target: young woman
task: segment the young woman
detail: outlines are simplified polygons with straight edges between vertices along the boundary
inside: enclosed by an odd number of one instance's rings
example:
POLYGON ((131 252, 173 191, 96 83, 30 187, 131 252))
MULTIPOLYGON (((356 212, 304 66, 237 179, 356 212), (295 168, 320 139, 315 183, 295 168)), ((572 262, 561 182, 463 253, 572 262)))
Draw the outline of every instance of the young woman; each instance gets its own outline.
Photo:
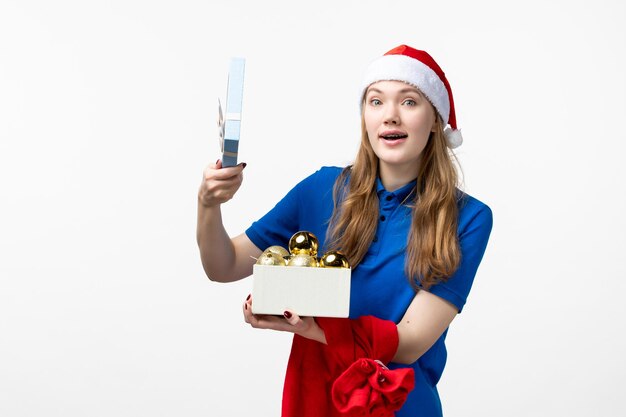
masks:
POLYGON ((337 248, 347 255, 352 268, 350 319, 299 317, 296 311, 285 311, 284 317, 256 316, 251 313, 252 300, 249 296, 242 307, 245 321, 254 327, 293 332, 294 339, 286 376, 283 400, 283 416, 395 415, 400 416, 442 416, 442 410, 436 387, 446 362, 445 336, 450 323, 463 308, 488 241, 492 225, 492 213, 486 205, 457 189, 457 174, 450 149, 460 145, 462 140, 457 127, 451 88, 442 70, 428 53, 403 45, 393 49, 370 64, 363 79, 361 144, 353 165, 344 168, 324 167, 298 184, 276 206, 241 235, 231 239, 222 225, 220 205, 232 198, 242 182, 243 165, 223 169, 219 162, 206 168, 199 194, 198 225, 197 235, 203 266, 210 279, 223 282, 234 281, 251 275, 254 262, 264 248, 274 245, 287 246, 289 238, 298 230, 310 231, 319 238, 321 252, 337 248))

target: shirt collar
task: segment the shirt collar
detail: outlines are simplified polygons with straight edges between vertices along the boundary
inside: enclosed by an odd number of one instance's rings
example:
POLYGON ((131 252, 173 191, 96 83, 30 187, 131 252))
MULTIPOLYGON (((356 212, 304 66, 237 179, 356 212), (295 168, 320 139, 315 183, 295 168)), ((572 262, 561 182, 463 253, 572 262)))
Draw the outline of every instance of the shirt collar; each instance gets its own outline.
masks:
POLYGON ((377 177, 376 185, 376 189, 379 199, 385 194, 394 195, 399 201, 403 202, 410 194, 414 189, 417 183, 417 179, 415 179, 398 189, 392 192, 388 192, 384 187, 380 178, 381 177, 377 177))

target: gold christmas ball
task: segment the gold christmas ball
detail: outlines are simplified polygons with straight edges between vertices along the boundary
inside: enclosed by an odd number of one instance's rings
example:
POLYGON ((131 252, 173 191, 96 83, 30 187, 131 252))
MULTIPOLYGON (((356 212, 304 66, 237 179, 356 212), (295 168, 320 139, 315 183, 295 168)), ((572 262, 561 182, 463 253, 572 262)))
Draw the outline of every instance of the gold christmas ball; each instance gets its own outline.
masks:
POLYGON ((309 256, 315 257, 317 256, 318 246, 318 241, 317 237, 313 234, 309 232, 303 231, 299 231, 292 236, 289 242, 289 249, 290 253, 295 255, 302 254, 311 255, 309 256))
POLYGON ((301 253, 301 254, 294 255, 290 257, 287 263, 287 266, 312 267, 317 267, 318 265, 317 259, 315 257, 305 254, 301 253))
POLYGON ((264 252, 257 260, 256 265, 282 266, 286 265, 285 259, 281 256, 275 253, 271 252, 264 252))
POLYGON ((350 268, 349 263, 345 255, 338 251, 329 251, 324 254, 319 263, 320 267, 327 267, 346 268, 350 268))
POLYGON ((285 248, 281 246, 277 245, 275 245, 267 248, 264 252, 265 253, 269 252, 274 253, 282 257, 289 256, 289 251, 285 248))

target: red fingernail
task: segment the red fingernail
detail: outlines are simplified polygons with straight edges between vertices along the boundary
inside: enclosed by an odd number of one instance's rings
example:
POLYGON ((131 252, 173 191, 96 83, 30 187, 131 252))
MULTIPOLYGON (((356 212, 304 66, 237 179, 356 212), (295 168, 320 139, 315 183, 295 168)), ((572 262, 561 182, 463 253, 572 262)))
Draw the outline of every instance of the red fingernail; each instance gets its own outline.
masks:
POLYGON ((250 298, 252 296, 250 295, 252 294, 249 294, 246 299, 247 302, 250 298))
POLYGON ((285 311, 284 314, 284 316, 288 319, 292 317, 292 315, 289 311, 285 311))
POLYGON ((245 168, 247 165, 247 163, 243 162, 245 163, 242 163, 243 168, 245 168))
POLYGON ((244 307, 247 311, 247 304, 244 304, 244 307))
POLYGON ((216 166, 219 162, 220 160, 221 159, 217 159, 215 163, 216 166))

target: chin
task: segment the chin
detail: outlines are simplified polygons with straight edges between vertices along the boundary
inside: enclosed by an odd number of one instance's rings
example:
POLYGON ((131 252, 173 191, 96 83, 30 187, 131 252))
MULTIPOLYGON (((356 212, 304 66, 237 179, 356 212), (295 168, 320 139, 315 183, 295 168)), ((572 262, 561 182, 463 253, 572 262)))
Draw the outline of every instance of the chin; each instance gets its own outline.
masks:
POLYGON ((410 162, 412 158, 407 158, 407 156, 406 155, 394 154, 389 154, 384 152, 377 156, 378 157, 380 161, 388 164, 405 164, 410 162))

